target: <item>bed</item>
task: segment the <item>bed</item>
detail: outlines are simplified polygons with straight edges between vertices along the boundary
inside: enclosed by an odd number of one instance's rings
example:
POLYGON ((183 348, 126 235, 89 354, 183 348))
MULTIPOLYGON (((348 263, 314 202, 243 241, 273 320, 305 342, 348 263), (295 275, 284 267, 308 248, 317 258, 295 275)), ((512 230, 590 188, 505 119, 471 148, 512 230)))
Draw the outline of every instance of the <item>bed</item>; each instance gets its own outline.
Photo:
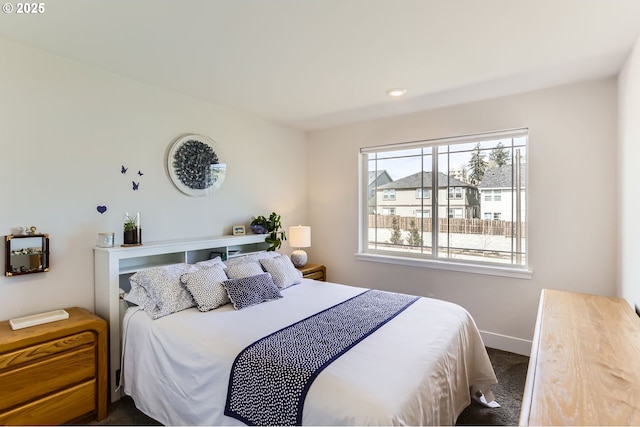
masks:
MULTIPOLYGON (((393 316, 331 360, 312 379, 301 402, 299 423, 306 425, 453 425, 461 412, 469 404, 471 393, 484 393, 487 400, 492 400, 491 387, 497 381, 481 337, 470 314, 460 306, 440 300, 415 297, 393 316)), ((129 307, 123 319, 122 382, 124 393, 132 397, 139 410, 166 425, 243 425, 247 420, 229 413, 230 379, 241 353, 255 342, 322 312, 369 294, 365 288, 299 278, 295 284, 279 288, 281 297, 240 309, 229 303, 205 312, 194 306, 154 318, 141 306, 129 307)))

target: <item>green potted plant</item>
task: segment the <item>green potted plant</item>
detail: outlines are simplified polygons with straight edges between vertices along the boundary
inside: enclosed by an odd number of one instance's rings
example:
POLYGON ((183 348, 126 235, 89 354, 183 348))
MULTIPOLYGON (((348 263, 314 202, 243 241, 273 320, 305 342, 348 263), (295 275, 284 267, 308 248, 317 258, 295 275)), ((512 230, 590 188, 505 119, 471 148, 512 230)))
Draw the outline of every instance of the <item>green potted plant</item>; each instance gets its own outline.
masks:
POLYGON ((124 217, 124 227, 123 239, 124 245, 138 245, 142 244, 141 237, 141 230, 140 225, 139 212, 131 215, 127 212, 124 217))
POLYGON ((268 233, 269 235, 264 241, 270 245, 267 251, 274 251, 280 248, 283 241, 286 241, 286 235, 284 230, 281 230, 282 226, 281 221, 281 216, 274 212, 267 218, 261 215, 255 218, 250 224, 253 232, 257 234, 263 234, 268 233))

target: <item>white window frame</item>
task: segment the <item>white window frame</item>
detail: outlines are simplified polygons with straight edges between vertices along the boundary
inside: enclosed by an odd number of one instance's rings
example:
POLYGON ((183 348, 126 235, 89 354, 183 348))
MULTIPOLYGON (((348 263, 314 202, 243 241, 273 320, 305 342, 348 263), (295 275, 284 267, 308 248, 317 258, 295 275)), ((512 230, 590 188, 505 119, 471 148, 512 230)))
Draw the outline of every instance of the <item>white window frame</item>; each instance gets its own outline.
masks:
POLYGON ((382 215, 387 216, 397 215, 396 214, 396 208, 394 207, 382 207, 382 215))
POLYGON ((430 199, 431 197, 431 193, 430 188, 417 188, 416 191, 416 199, 430 199), (425 195, 426 192, 426 197, 425 195))
POLYGON ((448 187, 447 196, 449 199, 454 200, 462 200, 463 198, 462 193, 463 195, 462 188, 463 187, 456 186, 454 187, 448 187))
POLYGON ((448 208, 448 212, 447 216, 448 218, 459 219, 464 218, 463 212, 462 208, 449 207, 451 208, 448 208))
POLYGON ((384 189, 383 191, 382 189, 383 198, 382 196, 383 201, 395 201, 396 199, 396 193, 395 189, 384 189))
MULTIPOLYGON (((526 238, 524 251, 525 261, 524 266, 509 264, 486 263, 433 257, 415 256, 408 254, 392 254, 377 250, 368 249, 368 193, 368 187, 362 183, 368 182, 368 155, 371 153, 440 146, 440 145, 488 141, 507 138, 527 136, 528 141, 528 127, 503 131, 428 140, 361 148, 359 164, 360 175, 359 192, 359 237, 358 252, 355 256, 358 260, 446 270, 527 279, 532 279, 533 273, 529 265, 528 234, 529 214, 525 213, 526 238)), ((434 161, 433 176, 437 176, 437 154, 431 157, 434 161)), ((438 215, 434 215, 430 218, 436 223, 432 229, 437 230, 438 215)), ((522 173, 526 176, 530 162, 526 161, 522 173)), ((438 233, 433 233, 432 237, 436 243, 431 246, 437 246, 437 237, 438 233)), ((527 153, 530 153, 530 144, 527 140, 527 153)), ((437 207, 437 197, 431 202, 437 207)), ((526 203, 525 208, 528 212, 530 203, 526 203)))

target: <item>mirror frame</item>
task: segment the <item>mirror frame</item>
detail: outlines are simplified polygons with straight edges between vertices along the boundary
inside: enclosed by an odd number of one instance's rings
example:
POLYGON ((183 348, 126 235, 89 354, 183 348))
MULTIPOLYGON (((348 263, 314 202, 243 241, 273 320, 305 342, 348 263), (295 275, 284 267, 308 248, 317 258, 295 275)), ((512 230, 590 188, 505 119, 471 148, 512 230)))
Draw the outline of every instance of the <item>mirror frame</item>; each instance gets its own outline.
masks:
POLYGON ((5 276, 10 277, 20 275, 48 272, 50 265, 49 238, 49 234, 27 234, 23 235, 5 235, 5 276), (13 253, 17 250, 12 248, 12 242, 16 239, 22 239, 25 238, 41 238, 41 243, 40 248, 34 248, 37 250, 32 253, 23 253, 25 254, 13 253), (39 266, 32 269, 19 269, 15 272, 11 261, 13 256, 21 256, 23 255, 40 255, 41 257, 39 266))

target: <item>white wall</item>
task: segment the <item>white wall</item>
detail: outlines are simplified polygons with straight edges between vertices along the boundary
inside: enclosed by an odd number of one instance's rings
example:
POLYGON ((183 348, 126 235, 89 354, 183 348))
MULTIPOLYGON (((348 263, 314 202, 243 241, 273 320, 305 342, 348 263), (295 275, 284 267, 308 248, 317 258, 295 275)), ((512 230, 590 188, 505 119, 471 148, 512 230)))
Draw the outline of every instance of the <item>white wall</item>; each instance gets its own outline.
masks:
MULTIPOLYGON (((13 226, 34 225, 51 236, 51 272, 7 278, 0 275, 0 320, 66 307, 79 306, 93 310, 93 249, 99 231, 115 231, 117 244, 122 243, 122 218, 125 211, 141 211, 144 241, 230 234, 232 224, 249 224, 253 216, 276 211, 281 214, 285 227, 307 222, 305 163, 307 158, 304 134, 260 118, 186 97, 4 40, 0 39, 0 150, 2 193, 0 204, 0 234, 10 234, 13 226), (172 141, 182 133, 200 133, 215 139, 228 165, 227 178, 221 189, 212 196, 195 198, 184 195, 174 188, 167 175, 165 154, 172 141), (138 192, 132 190, 131 181, 139 169, 143 171, 138 192), (107 205, 108 211, 102 215, 95 210, 98 205, 107 205), (121 164, 130 168, 127 175, 120 174, 121 164)), ((291 250, 285 242, 283 252, 291 250)), ((0 254, 4 260, 3 245, 0 254)))
POLYGON ((620 259, 619 294, 626 299, 633 307, 640 305, 640 264, 638 260, 640 256, 640 198, 638 188, 639 177, 638 168, 640 164, 640 38, 619 76, 619 166, 620 227, 619 231, 620 249, 620 259))
POLYGON ((309 250, 311 262, 326 263, 328 280, 434 297, 458 303, 470 311, 491 346, 528 354, 541 289, 546 288, 610 295, 616 294, 617 238, 617 100, 615 79, 606 79, 440 109, 313 132, 309 136, 309 157, 316 159, 309 166, 309 209, 313 234, 312 246, 309 250), (531 280, 507 278, 413 267, 395 266, 355 260, 358 244, 358 147, 500 130, 527 126, 530 130, 528 155, 529 261, 534 272, 531 280))

